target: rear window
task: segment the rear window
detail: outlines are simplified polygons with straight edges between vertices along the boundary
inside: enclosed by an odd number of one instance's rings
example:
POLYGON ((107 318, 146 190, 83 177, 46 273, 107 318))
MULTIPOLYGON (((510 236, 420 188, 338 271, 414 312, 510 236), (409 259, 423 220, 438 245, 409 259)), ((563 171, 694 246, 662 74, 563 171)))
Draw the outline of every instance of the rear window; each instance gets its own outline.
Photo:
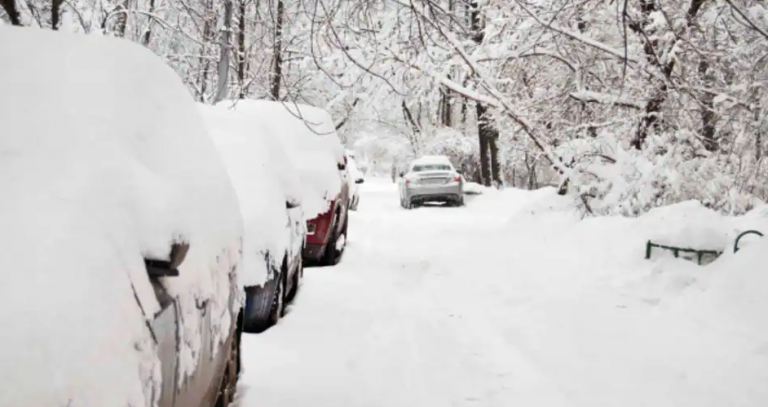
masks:
POLYGON ((428 164, 426 165, 414 165, 412 169, 413 172, 434 171, 450 171, 451 167, 449 165, 441 164, 428 164))

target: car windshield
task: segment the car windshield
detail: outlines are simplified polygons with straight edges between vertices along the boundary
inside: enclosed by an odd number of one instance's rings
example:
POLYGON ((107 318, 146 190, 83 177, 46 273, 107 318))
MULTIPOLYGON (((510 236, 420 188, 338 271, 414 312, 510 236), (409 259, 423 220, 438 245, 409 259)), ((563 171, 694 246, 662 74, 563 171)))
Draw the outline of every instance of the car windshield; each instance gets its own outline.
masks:
POLYGON ((451 171, 451 166, 444 164, 424 164, 420 165, 415 165, 411 168, 413 172, 434 171, 451 171))

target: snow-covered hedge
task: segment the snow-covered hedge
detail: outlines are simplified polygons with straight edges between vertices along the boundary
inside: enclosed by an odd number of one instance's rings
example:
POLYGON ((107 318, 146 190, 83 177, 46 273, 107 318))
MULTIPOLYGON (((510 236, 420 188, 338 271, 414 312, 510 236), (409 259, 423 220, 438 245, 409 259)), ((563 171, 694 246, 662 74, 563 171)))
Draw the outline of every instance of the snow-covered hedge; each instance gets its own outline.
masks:
POLYGON ((636 216, 656 207, 692 200, 700 201, 704 206, 727 214, 744 214, 761 202, 755 195, 754 181, 762 178, 754 178, 759 174, 747 169, 753 165, 736 154, 710 154, 696 147, 696 143, 690 141, 696 137, 689 132, 682 130, 674 133, 650 137, 646 142, 648 146, 642 151, 628 148, 620 142, 609 132, 603 132, 595 139, 578 139, 562 145, 556 150, 566 163, 571 163, 574 170, 572 177, 573 187, 570 193, 582 199, 594 213, 636 216))
POLYGON ((178 276, 164 280, 169 293, 180 301, 180 381, 196 368, 202 343, 198 305, 206 302, 213 317, 213 339, 225 340, 231 326, 228 309, 233 272, 239 267, 242 223, 235 193, 191 97, 178 76, 147 49, 124 40, 5 26, 0 27, 0 170, 0 293, 0 366, 0 406, 68 406, 89 407, 153 405, 152 397, 159 394, 160 366, 146 321, 160 310, 142 256, 165 258, 174 239, 188 241, 191 247, 178 276))
POLYGON ((260 131, 279 142, 288 153, 287 159, 292 167, 298 169, 302 204, 306 218, 313 218, 327 210, 330 203, 340 191, 342 182, 336 164, 343 163, 345 150, 336 134, 334 124, 329 114, 322 109, 306 105, 259 100, 222 101, 219 105, 233 110, 243 115, 247 115, 249 123, 254 123, 253 132, 260 131))

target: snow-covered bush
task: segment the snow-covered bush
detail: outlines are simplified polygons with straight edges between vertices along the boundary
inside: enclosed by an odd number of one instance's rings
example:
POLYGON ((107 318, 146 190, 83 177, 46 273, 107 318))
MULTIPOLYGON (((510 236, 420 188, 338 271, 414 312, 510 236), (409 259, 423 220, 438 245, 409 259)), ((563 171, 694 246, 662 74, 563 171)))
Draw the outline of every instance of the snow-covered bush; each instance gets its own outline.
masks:
POLYGON ((209 333, 215 344, 226 340, 233 323, 229 315, 241 307, 241 298, 232 298, 240 265, 242 225, 237 199, 224 167, 180 78, 148 50, 124 40, 4 26, 0 27, 0 54, 6 63, 0 64, 0 242, 4 254, 0 258, 0 366, 0 406, 151 406, 159 396, 160 368, 155 341, 147 324, 161 308, 147 274, 144 258, 166 259, 173 241, 187 241, 191 246, 177 276, 161 281, 169 295, 179 300, 179 381, 183 383, 198 366, 201 350, 209 333), (210 332, 203 332, 202 305, 212 314, 210 332))
POLYGON ((699 201, 706 207, 729 214, 742 214, 753 208, 760 200, 739 185, 743 176, 735 172, 729 161, 729 156, 694 149, 693 144, 686 142, 694 137, 687 131, 683 130, 670 135, 654 135, 646 140, 646 149, 640 151, 621 144, 610 132, 602 132, 596 139, 577 139, 561 145, 555 150, 564 161, 570 163, 574 171, 572 177, 577 188, 571 191, 588 210, 600 214, 618 214, 634 217, 655 207, 691 200, 699 201))

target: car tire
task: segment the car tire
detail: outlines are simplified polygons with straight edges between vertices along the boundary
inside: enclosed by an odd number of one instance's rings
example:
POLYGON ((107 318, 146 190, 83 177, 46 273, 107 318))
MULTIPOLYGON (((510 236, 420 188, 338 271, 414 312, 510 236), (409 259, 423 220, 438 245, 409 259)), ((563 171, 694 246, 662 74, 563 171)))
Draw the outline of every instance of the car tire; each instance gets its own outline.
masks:
POLYGON ((242 371, 242 357, 241 348, 242 338, 242 334, 244 330, 244 307, 241 307, 237 319, 236 335, 237 343, 236 348, 237 352, 236 363, 236 375, 239 376, 242 371))
POLYGON ((294 300, 298 293, 303 277, 303 261, 301 257, 299 257, 298 262, 297 268, 294 275, 293 287, 286 297, 286 302, 290 303, 294 300))
POLYGON ((335 232, 336 228, 337 217, 333 222, 331 226, 330 231, 332 234, 326 245, 325 251, 321 263, 325 266, 333 266, 338 263, 339 259, 340 252, 336 248, 336 244, 338 240, 338 233, 335 232))
POLYGON ((285 284, 284 273, 281 271, 275 279, 266 283, 265 289, 259 297, 254 300, 256 309, 254 313, 256 317, 246 321, 245 326, 245 331, 252 333, 261 333, 278 323, 279 319, 284 315, 285 307, 285 284))

